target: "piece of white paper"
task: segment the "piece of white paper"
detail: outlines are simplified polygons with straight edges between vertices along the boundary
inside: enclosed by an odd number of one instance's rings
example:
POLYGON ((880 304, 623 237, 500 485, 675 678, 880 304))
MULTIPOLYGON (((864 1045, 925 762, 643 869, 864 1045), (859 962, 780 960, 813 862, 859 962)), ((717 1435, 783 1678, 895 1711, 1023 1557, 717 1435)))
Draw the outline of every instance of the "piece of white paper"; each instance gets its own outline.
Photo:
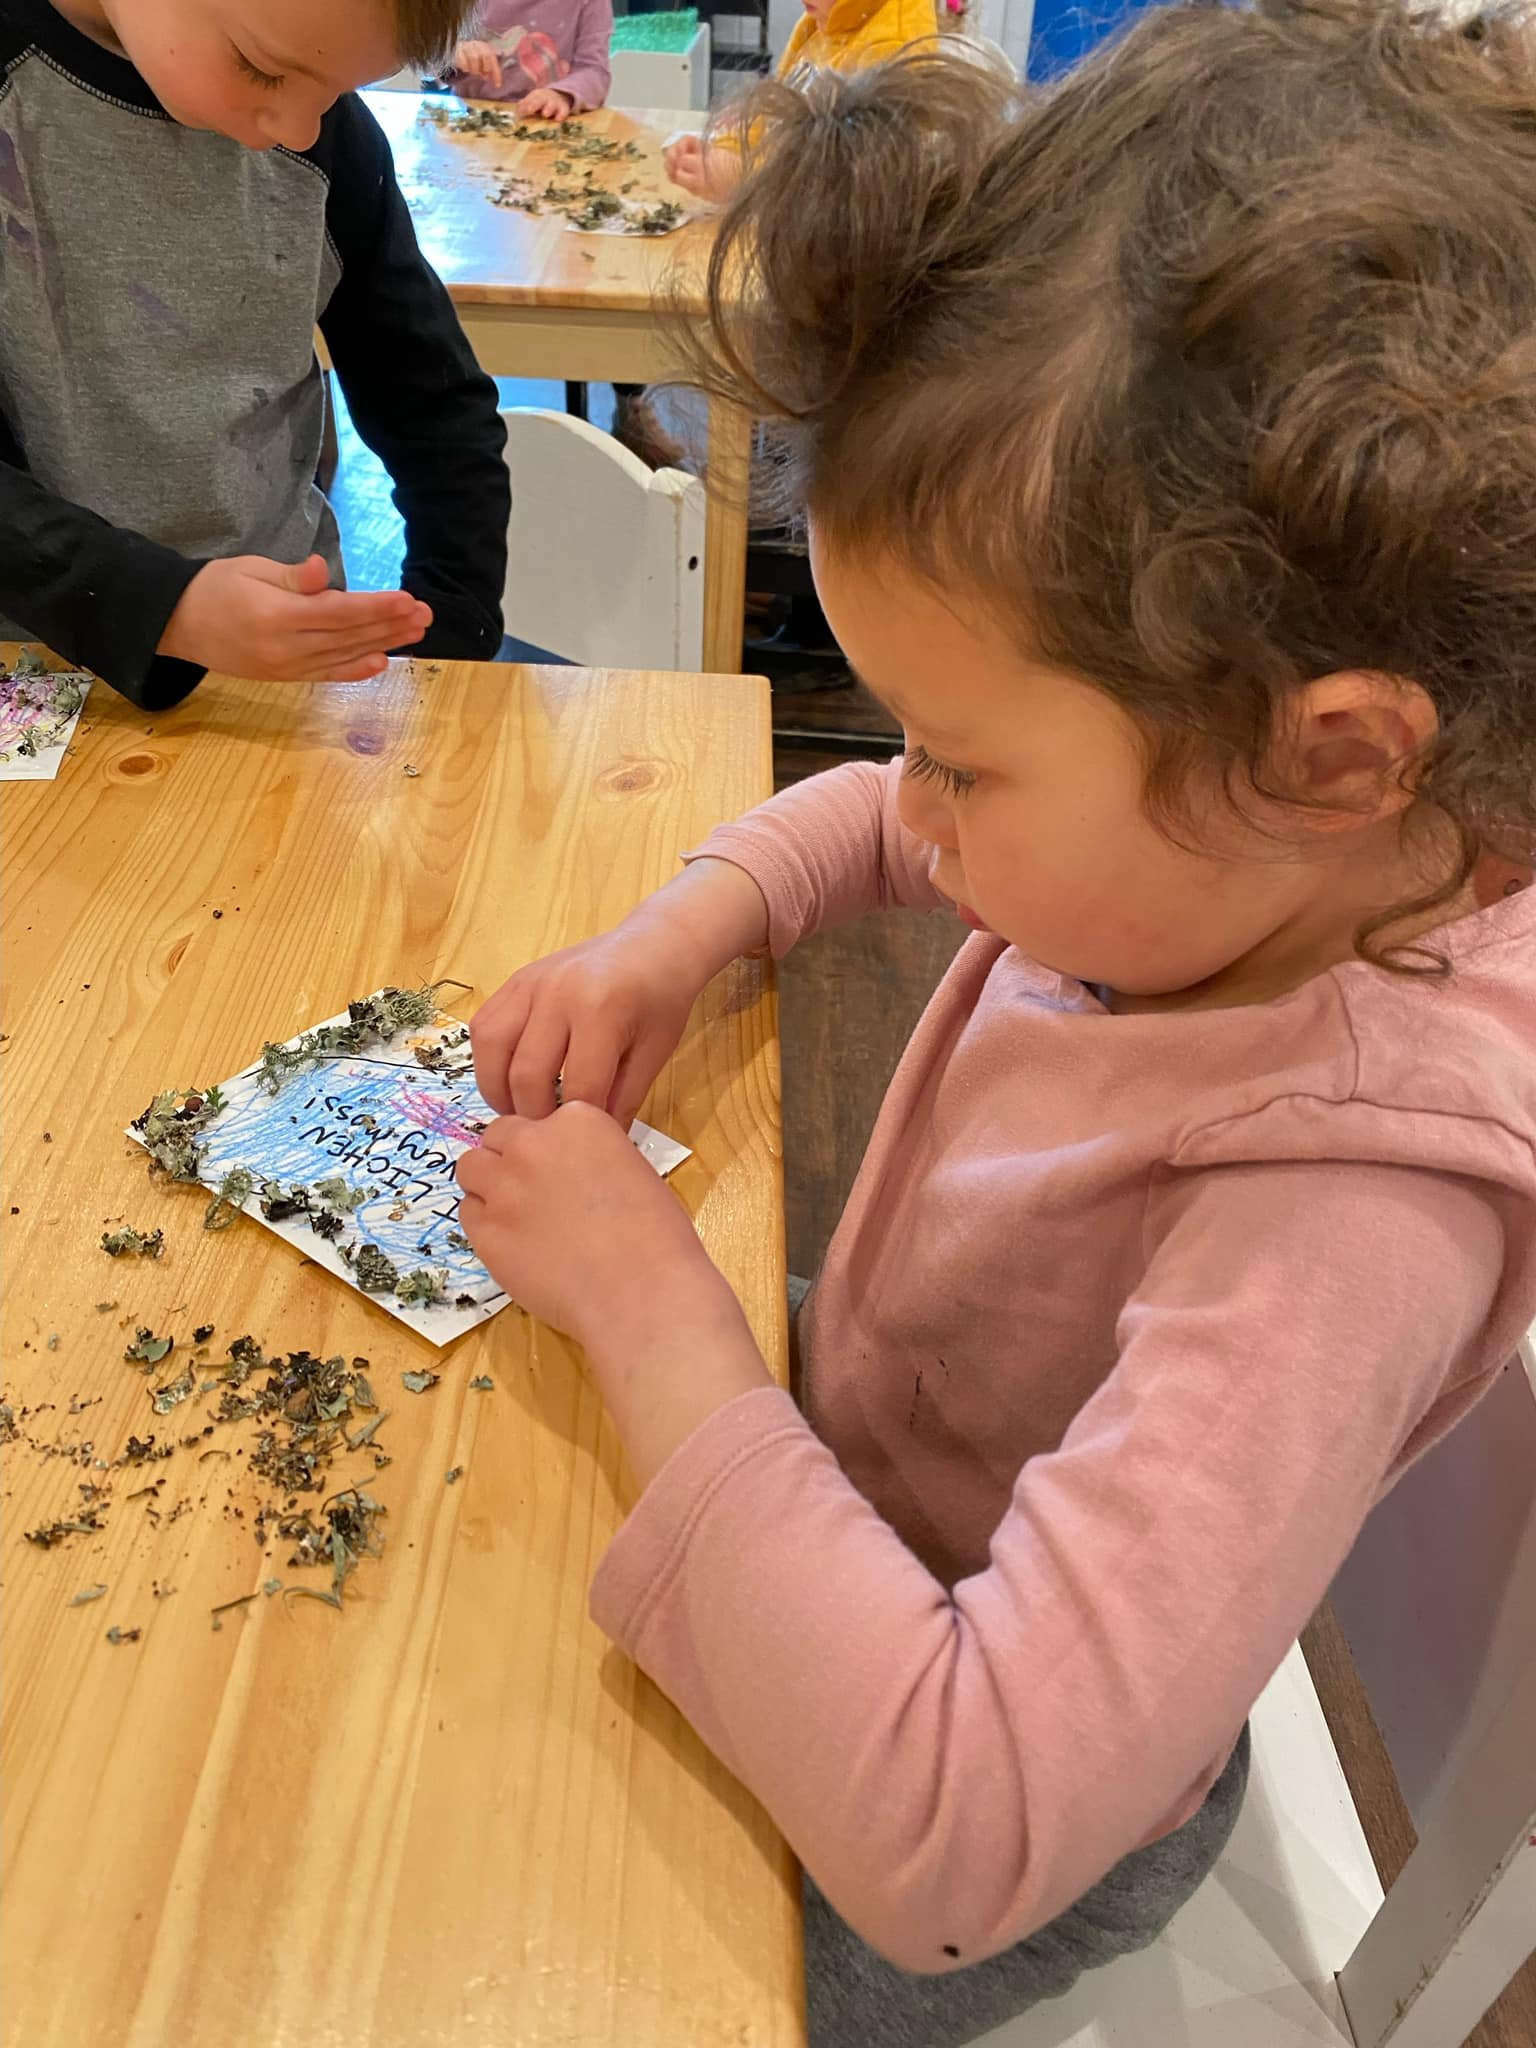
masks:
MULTIPOLYGON (((459 1192, 453 1165, 495 1115, 476 1090, 467 1045, 446 1043, 462 1037, 463 1023, 449 1017, 362 1053, 327 1056, 287 1077, 274 1097, 256 1079, 260 1061, 220 1086, 228 1105, 203 1131, 202 1179, 211 1191, 238 1167, 251 1172, 257 1186, 243 1211, 353 1288, 359 1284, 341 1249, 373 1244, 404 1275, 422 1268, 444 1275, 444 1303, 402 1304, 389 1292, 366 1295, 429 1342, 445 1346, 510 1304, 471 1250, 447 1241, 458 1229, 459 1192), (273 1222, 261 1213, 261 1185, 267 1182, 308 1187, 333 1177, 366 1194, 333 1242, 314 1232, 303 1214, 273 1222), (421 1056, 443 1046, 443 1066, 423 1065, 421 1056)), ((636 1120, 629 1136, 663 1178, 689 1156, 689 1149, 636 1120)), ((345 1011, 323 1023, 346 1024, 345 1011)))
POLYGON ((54 780, 77 725, 93 678, 75 671, 13 675, 0 668, 0 780, 54 780), (80 702, 68 716, 59 716, 51 706, 55 689, 62 682, 80 689, 80 702), (23 745, 35 746, 36 753, 21 752, 23 745))

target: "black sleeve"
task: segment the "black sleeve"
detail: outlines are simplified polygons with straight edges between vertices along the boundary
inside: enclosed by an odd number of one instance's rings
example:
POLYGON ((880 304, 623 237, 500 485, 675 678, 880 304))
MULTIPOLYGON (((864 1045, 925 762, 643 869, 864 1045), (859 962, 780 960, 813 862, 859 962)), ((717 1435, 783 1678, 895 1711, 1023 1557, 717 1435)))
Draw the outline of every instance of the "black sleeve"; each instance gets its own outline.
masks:
POLYGON ((326 223, 343 272, 320 326, 357 430, 388 468, 407 534, 403 586, 433 608, 434 624, 425 640, 402 652, 450 658, 491 659, 500 651, 511 486, 502 453, 505 441, 494 382, 478 368, 445 288, 423 256, 396 181, 387 139, 367 108, 351 95, 333 109, 334 139, 326 223))
POLYGON ((203 669, 155 653, 169 616, 201 564, 131 531, 114 527, 92 512, 50 492, 28 473, 20 447, 6 422, 0 418, 0 612, 69 661, 90 670, 145 709, 161 710, 182 700, 202 678, 203 669))

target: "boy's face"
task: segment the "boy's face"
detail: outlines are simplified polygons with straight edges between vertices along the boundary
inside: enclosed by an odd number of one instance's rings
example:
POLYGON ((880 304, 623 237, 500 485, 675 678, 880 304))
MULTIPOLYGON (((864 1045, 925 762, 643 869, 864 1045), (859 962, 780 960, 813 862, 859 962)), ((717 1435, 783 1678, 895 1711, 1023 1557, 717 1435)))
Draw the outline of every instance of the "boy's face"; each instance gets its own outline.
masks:
POLYGON ((397 64, 387 0, 94 0, 81 5, 62 9, 84 19, 95 15, 110 31, 170 115, 185 126, 220 133, 255 151, 281 146, 300 152, 314 145, 323 115, 341 94, 388 74, 397 64))

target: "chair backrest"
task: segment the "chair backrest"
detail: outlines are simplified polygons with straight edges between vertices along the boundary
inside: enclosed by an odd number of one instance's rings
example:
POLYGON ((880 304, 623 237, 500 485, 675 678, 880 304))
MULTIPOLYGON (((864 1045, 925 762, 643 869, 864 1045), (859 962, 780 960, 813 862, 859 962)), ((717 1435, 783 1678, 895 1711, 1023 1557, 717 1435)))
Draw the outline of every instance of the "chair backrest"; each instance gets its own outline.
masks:
POLYGON ((565 413, 511 407, 503 411, 513 492, 504 611, 507 632, 583 666, 696 670, 703 667, 703 570, 705 494, 701 480, 676 470, 652 471, 607 433, 565 413))
POLYGON ((1333 1589, 1332 1598, 1415 1827, 1418 1843, 1338 1980, 1358 2048, 1444 2048, 1462 2042, 1536 1942, 1536 1521, 1536 1336, 1536 1330, 1491 1391, 1398 1485, 1373 1513, 1333 1589))

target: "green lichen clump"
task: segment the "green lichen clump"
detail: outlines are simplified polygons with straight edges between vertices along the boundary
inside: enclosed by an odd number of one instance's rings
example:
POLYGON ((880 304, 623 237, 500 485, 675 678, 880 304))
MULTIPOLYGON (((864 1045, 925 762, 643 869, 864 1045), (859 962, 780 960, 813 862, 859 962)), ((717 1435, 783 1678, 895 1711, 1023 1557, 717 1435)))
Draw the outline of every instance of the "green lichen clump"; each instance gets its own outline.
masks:
POLYGON ((256 1072, 259 1083, 269 1094, 276 1095, 289 1077, 321 1059, 355 1054, 377 1044, 388 1043, 405 1030, 423 1028, 437 1016, 436 991, 441 984, 430 984, 414 989, 385 988, 369 998, 350 1002, 347 1022, 323 1026, 301 1035, 294 1044, 266 1043, 256 1072))

